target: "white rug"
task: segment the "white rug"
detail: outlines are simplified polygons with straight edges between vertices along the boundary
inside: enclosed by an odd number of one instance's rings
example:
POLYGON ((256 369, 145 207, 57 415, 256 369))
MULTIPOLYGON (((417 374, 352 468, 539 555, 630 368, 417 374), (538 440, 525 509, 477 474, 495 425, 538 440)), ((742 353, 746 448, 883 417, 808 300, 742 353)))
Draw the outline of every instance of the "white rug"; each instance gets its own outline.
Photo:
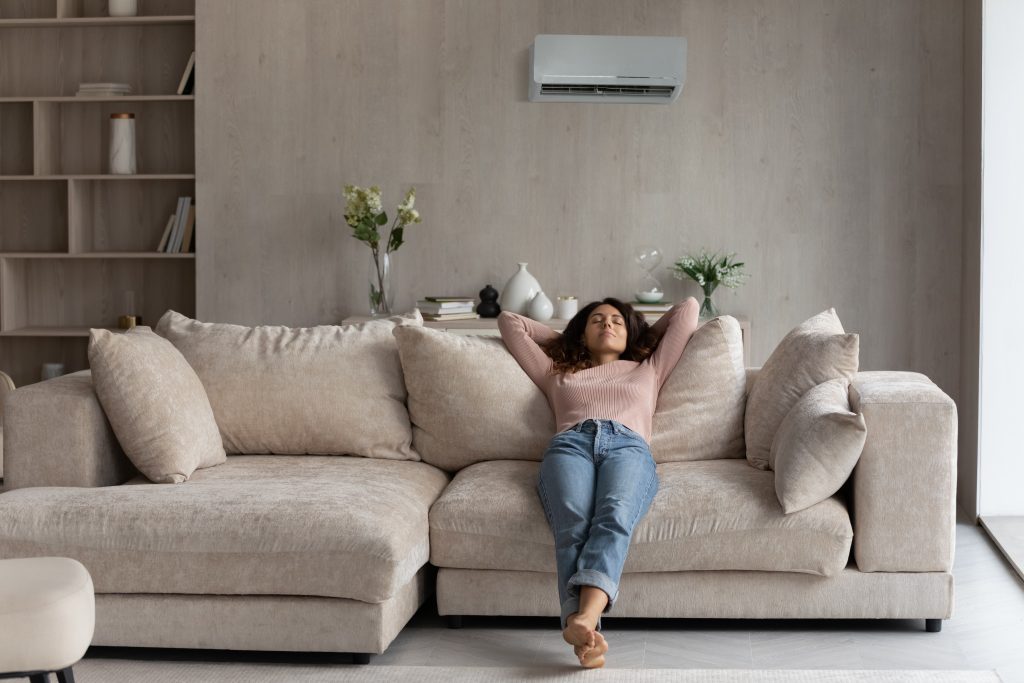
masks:
POLYGON ((509 668, 402 666, 376 665, 318 665, 253 664, 222 662, 165 662, 91 658, 81 661, 74 669, 78 683, 275 683, 282 680, 291 683, 331 683, 335 682, 378 683, 405 681, 416 683, 489 683, 501 681, 527 681, 531 683, 546 683, 584 681, 591 683, 626 682, 631 683, 949 683, 997 683, 1001 680, 994 671, 880 670, 798 670, 618 669, 582 670, 566 667, 525 667, 509 668))

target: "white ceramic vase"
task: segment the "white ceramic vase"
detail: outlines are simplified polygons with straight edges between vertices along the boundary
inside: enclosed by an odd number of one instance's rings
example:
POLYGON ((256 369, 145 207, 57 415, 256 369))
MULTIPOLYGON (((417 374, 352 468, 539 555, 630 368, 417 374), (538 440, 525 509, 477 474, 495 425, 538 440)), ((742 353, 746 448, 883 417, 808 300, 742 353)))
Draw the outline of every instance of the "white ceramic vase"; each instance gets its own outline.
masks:
POLYGON ((553 304, 543 291, 538 291, 530 301, 528 307, 528 316, 537 321, 546 321, 551 319, 553 315, 553 304))
POLYGON ((518 269, 508 281, 502 291, 499 303, 502 310, 520 314, 526 314, 528 304, 541 289, 539 283, 526 269, 527 263, 521 261, 518 265, 518 269))
POLYGON ((138 12, 138 5, 137 0, 109 0, 108 5, 108 12, 111 17, 136 16, 138 12))
POLYGON ((124 174, 131 175, 137 172, 135 141, 135 119, 133 113, 116 113, 110 115, 109 174, 124 174))

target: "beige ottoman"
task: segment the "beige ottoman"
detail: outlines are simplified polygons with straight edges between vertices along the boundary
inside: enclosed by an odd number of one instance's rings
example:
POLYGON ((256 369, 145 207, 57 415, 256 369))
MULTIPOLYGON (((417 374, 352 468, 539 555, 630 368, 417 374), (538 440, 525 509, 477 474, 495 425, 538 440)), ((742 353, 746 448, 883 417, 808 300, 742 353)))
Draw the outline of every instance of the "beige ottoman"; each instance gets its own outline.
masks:
POLYGON ((0 635, 0 678, 27 677, 34 683, 49 681, 49 672, 56 672, 59 682, 73 683, 72 665, 81 659, 93 638, 95 607, 92 579, 84 566, 75 560, 67 558, 26 558, 0 560, 0 635))

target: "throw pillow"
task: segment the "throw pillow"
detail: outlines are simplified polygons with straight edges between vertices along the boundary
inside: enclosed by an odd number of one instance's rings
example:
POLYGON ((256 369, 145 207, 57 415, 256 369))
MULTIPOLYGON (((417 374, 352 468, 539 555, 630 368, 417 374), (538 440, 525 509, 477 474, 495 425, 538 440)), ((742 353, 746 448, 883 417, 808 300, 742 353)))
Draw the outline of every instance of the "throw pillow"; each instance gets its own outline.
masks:
POLYGON ((653 419, 651 449, 657 463, 744 457, 744 419, 746 375, 743 359, 742 332, 738 321, 730 316, 720 316, 702 325, 688 341, 684 353, 661 389, 653 419))
POLYGON ((541 460, 555 429, 553 414, 543 393, 528 377, 508 351, 500 338, 456 335, 424 327, 399 327, 394 329, 409 395, 408 406, 413 425, 413 445, 424 461, 451 472, 480 461, 495 460, 541 460))
POLYGON ((391 330, 397 325, 422 325, 419 313, 345 326, 329 325, 301 328, 203 323, 169 310, 158 323, 157 332, 171 341, 193 367, 206 389, 228 454, 296 454, 351 455, 400 460, 420 460, 412 448, 412 431, 405 405, 406 393, 398 352, 391 330))
POLYGON ((137 327, 124 334, 101 329, 91 329, 88 353, 96 394, 127 457, 142 474, 155 483, 179 483, 185 481, 196 469, 213 466, 225 462, 225 453, 211 406, 202 384, 184 357, 166 340, 155 334, 147 327, 137 327))
POLYGON ((744 431, 747 459, 751 465, 763 470, 769 469, 769 456, 771 445, 780 424, 795 403, 810 389, 829 380, 839 378, 851 379, 858 370, 859 356, 859 334, 846 334, 833 307, 801 323, 783 338, 758 373, 747 399, 744 422, 744 431))
POLYGON ((770 450, 770 464, 775 471, 775 487, 777 496, 786 514, 802 510, 827 499, 839 490, 849 477, 860 456, 866 440, 866 427, 863 415, 851 411, 849 403, 849 379, 839 378, 823 383, 809 390, 792 408, 781 423, 770 450))

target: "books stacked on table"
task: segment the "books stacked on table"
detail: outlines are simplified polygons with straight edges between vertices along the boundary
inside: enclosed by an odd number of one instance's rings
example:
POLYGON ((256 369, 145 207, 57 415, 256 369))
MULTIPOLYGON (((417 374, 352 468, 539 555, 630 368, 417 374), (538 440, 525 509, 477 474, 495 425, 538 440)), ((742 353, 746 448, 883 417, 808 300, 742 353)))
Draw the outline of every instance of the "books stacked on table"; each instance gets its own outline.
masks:
POLYGON ((119 96, 130 95, 132 91, 131 85, 127 83, 81 83, 76 96, 91 96, 95 97, 102 96, 119 96))
POLYGON ((458 296, 429 296, 416 302, 422 315, 424 320, 433 321, 463 320, 478 319, 479 315, 474 312, 475 298, 458 296))
POLYGON ((644 315, 645 319, 650 322, 655 321, 670 310, 673 305, 673 302, 646 303, 637 301, 633 301, 629 303, 635 311, 644 315))

